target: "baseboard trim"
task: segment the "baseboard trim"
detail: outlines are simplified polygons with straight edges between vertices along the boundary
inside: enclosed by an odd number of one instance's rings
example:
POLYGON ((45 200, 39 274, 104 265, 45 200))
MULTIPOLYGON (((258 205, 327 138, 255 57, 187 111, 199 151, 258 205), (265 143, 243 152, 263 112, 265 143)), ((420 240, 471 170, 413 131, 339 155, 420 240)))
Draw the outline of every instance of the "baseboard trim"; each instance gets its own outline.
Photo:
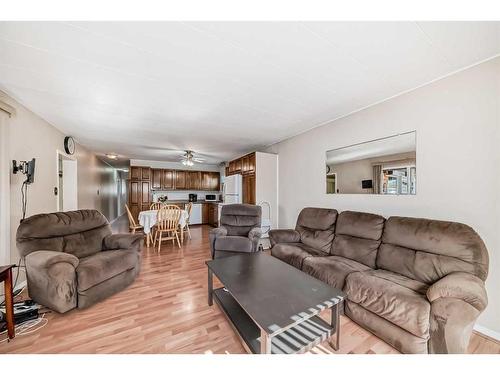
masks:
POLYGON ((496 343, 500 344, 500 332, 495 331, 480 325, 476 324, 474 327, 474 331, 481 336, 496 342, 496 343))

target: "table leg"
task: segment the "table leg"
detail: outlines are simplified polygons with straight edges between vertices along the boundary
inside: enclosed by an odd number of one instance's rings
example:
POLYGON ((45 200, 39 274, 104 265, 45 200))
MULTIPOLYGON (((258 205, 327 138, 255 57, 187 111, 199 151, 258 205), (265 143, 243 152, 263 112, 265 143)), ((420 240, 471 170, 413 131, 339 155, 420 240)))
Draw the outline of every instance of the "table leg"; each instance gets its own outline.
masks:
POLYGON ((333 331, 334 329, 335 333, 335 338, 331 337, 329 342, 331 347, 336 351, 339 350, 340 332, 340 303, 336 303, 331 309, 331 326, 333 331))
POLYGON ((261 347, 260 348, 260 354, 271 354, 271 338, 267 332, 262 329, 261 328, 260 343, 261 347))
POLYGON ((150 245, 150 239, 151 233, 152 232, 146 234, 146 245, 149 249, 150 245))
POLYGON ((212 272, 210 268, 208 268, 208 305, 211 306, 213 305, 213 276, 212 272))
POLYGON ((184 227, 181 227, 181 244, 183 244, 184 240, 184 227))
POLYGON ((8 336, 9 339, 13 339, 15 336, 14 315, 13 306, 13 295, 12 274, 12 270, 8 268, 7 272, 7 276, 4 282, 5 297, 6 317, 8 336))

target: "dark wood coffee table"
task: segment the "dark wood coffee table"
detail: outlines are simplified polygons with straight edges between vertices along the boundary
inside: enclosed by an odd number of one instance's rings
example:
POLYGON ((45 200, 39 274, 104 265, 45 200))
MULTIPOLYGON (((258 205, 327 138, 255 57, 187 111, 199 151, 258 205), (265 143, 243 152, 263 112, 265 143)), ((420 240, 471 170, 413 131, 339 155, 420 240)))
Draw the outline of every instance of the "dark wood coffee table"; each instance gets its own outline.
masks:
POLYGON ((269 255, 262 253, 249 255, 240 255, 207 261, 208 273, 208 304, 211 306, 215 300, 241 338, 245 348, 248 352, 267 354, 303 353, 327 339, 334 349, 338 351, 340 331, 339 311, 345 297, 344 293, 269 255), (331 309, 331 322, 325 322, 319 315, 324 309, 331 309), (213 290, 213 273, 225 287, 213 290))

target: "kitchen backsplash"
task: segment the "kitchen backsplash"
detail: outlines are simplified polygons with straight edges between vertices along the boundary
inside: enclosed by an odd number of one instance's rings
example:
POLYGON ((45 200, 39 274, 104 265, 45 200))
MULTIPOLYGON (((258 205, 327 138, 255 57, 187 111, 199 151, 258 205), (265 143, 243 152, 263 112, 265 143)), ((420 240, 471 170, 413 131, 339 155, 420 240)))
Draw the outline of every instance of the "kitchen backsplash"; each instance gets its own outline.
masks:
POLYGON ((189 193, 193 193, 197 194, 197 200, 205 200, 205 195, 210 194, 218 194, 220 197, 220 191, 187 191, 183 192, 175 191, 153 191, 153 202, 157 202, 159 196, 167 196, 169 200, 189 200, 189 193))

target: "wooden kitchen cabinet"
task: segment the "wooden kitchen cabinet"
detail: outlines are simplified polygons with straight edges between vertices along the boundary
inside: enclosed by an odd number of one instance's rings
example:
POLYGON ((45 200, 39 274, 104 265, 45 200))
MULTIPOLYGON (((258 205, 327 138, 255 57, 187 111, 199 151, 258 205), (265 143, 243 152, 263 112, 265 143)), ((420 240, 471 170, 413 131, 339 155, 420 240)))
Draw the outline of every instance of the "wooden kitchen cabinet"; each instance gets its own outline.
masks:
POLYGON ((202 224, 209 224, 209 206, 212 204, 208 203, 203 203, 202 206, 202 224))
POLYGON ((200 181, 201 179, 201 190, 210 190, 211 184, 211 177, 210 172, 203 171, 199 174, 201 175, 200 181))
POLYGON ((187 186, 186 180, 186 171, 178 170, 177 170, 175 172, 175 184, 174 188, 177 190, 185 190, 187 186))
POLYGON ((139 167, 132 166, 130 169, 130 179, 133 180, 141 180, 142 178, 142 169, 143 168, 139 167))
POLYGON ((172 170, 168 170, 164 169, 162 175, 162 185, 161 189, 166 190, 173 190, 175 186, 175 182, 174 171, 172 170))
POLYGON ((241 173, 242 169, 242 159, 240 158, 241 159, 236 159, 235 163, 234 172, 237 173, 241 173))
POLYGON ((218 205, 216 204, 211 203, 207 205, 209 206, 208 210, 208 224, 214 227, 218 227, 218 205))
POLYGON ((248 162, 247 169, 246 173, 255 173, 256 171, 256 154, 254 153, 248 155, 248 162))
POLYGON ((151 172, 151 177, 152 175, 151 182, 151 189, 155 190, 159 190, 162 189, 163 175, 163 170, 161 169, 152 169, 151 172))
POLYGON ((147 167, 143 167, 141 168, 142 178, 140 179, 145 180, 150 180, 151 176, 151 168, 147 167))
POLYGON ((201 188, 201 172, 197 171, 191 171, 187 172, 187 189, 190 190, 200 190, 201 188))
POLYGON ((243 175, 242 182, 243 195, 242 199, 243 203, 252 204, 256 204, 256 181, 255 174, 246 174, 248 175, 243 175))

